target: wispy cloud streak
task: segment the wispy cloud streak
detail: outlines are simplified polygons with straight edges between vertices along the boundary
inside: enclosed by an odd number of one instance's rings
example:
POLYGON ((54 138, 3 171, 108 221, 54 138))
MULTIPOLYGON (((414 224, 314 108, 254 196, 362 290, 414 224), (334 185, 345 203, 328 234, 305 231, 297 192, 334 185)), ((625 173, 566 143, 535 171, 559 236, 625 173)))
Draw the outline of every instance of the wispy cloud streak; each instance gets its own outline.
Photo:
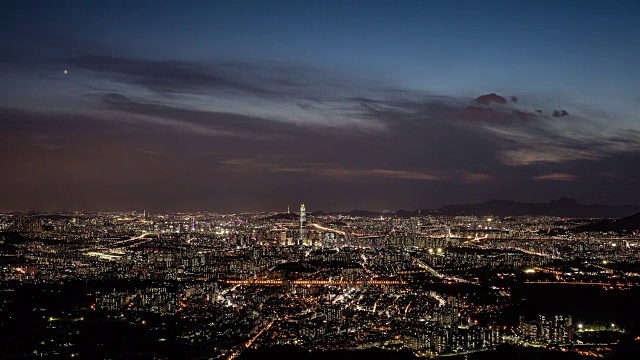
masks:
POLYGON ((548 174, 540 175, 532 177, 535 180, 543 180, 562 181, 574 181, 576 180, 576 176, 570 174, 564 173, 552 173, 548 174))

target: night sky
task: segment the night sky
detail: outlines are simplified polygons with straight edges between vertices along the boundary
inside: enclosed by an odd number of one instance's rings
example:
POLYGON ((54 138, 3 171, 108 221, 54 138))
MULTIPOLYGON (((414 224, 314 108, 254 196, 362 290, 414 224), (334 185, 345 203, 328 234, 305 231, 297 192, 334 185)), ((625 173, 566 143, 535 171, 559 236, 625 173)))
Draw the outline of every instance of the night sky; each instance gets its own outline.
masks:
POLYGON ((583 203, 640 204, 640 1, 309 1, 19 1, 3 1, 0 7, 0 210, 81 210, 216 211, 283 211, 304 202, 308 211, 427 209, 449 204, 483 202, 494 198, 542 203, 568 195, 583 203))

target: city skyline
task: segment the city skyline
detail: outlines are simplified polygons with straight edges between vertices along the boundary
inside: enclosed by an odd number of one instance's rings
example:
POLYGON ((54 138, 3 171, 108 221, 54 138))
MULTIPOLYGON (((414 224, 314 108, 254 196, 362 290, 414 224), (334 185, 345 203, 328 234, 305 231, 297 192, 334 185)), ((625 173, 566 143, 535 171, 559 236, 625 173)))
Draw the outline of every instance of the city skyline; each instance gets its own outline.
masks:
POLYGON ((586 204, 640 204, 640 166, 640 71, 635 65, 640 57, 640 37, 635 18, 640 9, 636 2, 492 2, 480 4, 467 1, 440 3, 405 1, 399 5, 384 1, 260 2, 98 2, 9 1, 2 4, 2 39, 6 49, 0 57, 0 169, 0 210, 109 211, 272 211, 304 202, 314 211, 428 209, 456 203, 479 203, 493 199, 540 203, 570 196, 586 204))
POLYGON ((83 359, 135 357, 190 359, 262 359, 269 356, 350 359, 367 358, 373 349, 380 354, 416 360, 421 358, 486 359, 574 359, 578 354, 617 360, 635 359, 640 349, 637 298, 640 291, 639 213, 625 220, 609 221, 551 216, 473 216, 419 214, 407 217, 311 214, 302 203, 298 214, 124 213, 0 213, 0 250, 4 262, 0 269, 0 333, 7 342, 2 354, 9 359, 51 355, 83 359))

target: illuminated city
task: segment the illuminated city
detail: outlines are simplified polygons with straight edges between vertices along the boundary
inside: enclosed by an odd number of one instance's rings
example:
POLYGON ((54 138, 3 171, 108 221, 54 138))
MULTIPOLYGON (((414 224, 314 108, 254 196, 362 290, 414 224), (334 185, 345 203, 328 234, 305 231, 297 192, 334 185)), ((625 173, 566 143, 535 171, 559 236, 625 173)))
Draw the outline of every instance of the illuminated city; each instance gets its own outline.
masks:
POLYGON ((177 360, 368 360, 375 359, 512 360, 640 360, 640 0, 487 0, 4 0, 0 2, 0 350, 0 359, 177 360))
POLYGON ((41 213, 5 212, 0 218, 3 266, 0 274, 3 288, 2 323, 11 328, 16 307, 33 306, 27 318, 41 330, 28 339, 17 340, 32 355, 91 356, 115 351, 106 340, 88 351, 85 332, 106 324, 140 334, 140 343, 118 345, 159 357, 164 346, 194 358, 236 358, 250 349, 288 345, 316 351, 378 349, 410 352, 417 357, 472 354, 495 350, 501 346, 541 347, 595 356, 608 356, 620 341, 636 341, 639 324, 622 314, 562 306, 546 309, 525 299, 542 290, 548 302, 576 291, 606 299, 607 293, 637 296, 640 286, 640 233, 619 234, 571 231, 595 220, 541 216, 495 217, 395 213, 368 214, 307 212, 302 204, 299 212, 222 214, 210 213, 157 214, 144 211, 121 213, 41 213), (41 301, 51 293, 62 293, 63 303, 41 301), (32 293, 25 304, 15 302, 32 293))

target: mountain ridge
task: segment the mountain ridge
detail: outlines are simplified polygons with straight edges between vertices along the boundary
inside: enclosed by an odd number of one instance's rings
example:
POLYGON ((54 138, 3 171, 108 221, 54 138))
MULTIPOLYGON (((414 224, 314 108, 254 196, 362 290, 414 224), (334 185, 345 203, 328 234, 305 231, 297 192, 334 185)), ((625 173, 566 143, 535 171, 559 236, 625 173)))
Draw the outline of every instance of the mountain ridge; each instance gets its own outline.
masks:
POLYGON ((482 216, 551 216, 573 218, 623 218, 640 212, 640 205, 605 205, 596 203, 588 204, 582 204, 574 198, 564 197, 549 202, 531 203, 499 199, 492 199, 483 203, 469 204, 458 204, 446 205, 436 209, 427 209, 409 210, 401 209, 394 212, 384 211, 380 212, 357 209, 349 211, 341 211, 327 212, 321 211, 309 212, 308 215, 313 216, 338 215, 361 217, 401 217, 405 218, 422 215, 441 215, 454 216, 459 215, 482 216))
POLYGON ((563 197, 559 199, 544 203, 529 203, 506 200, 495 199, 479 204, 457 205, 447 205, 440 208, 439 212, 444 215, 465 215, 488 216, 514 216, 535 215, 540 216, 544 215, 551 216, 579 218, 621 218, 640 212, 640 206, 636 205, 605 205, 594 203, 589 205, 580 203, 574 198, 563 197))
POLYGON ((586 232, 614 232, 620 234, 629 234, 634 232, 640 230, 640 212, 629 216, 618 219, 607 219, 584 225, 571 229, 571 232, 577 233, 586 232))

